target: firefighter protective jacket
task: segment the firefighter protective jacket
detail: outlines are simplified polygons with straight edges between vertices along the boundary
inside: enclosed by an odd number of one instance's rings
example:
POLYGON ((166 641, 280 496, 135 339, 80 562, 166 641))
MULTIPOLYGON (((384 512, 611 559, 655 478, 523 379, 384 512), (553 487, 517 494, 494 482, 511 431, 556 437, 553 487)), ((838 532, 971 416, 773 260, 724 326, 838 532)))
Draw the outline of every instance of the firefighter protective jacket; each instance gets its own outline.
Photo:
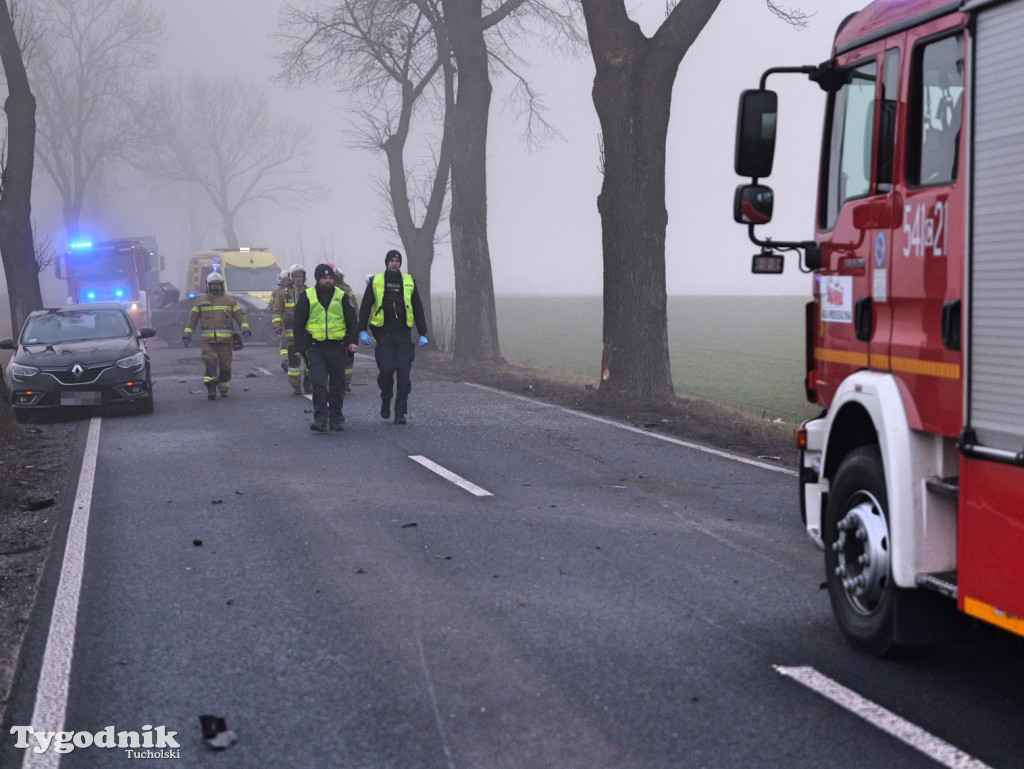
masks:
POLYGON ((299 292, 293 284, 278 289, 273 293, 272 312, 272 325, 275 330, 282 329, 286 330, 290 338, 293 325, 294 309, 299 292))
POLYGON ((227 293, 217 296, 207 294, 197 297, 183 332, 183 337, 191 337, 198 327, 203 342, 230 342, 234 328, 233 323, 237 322, 242 332, 251 330, 243 311, 234 297, 227 293))

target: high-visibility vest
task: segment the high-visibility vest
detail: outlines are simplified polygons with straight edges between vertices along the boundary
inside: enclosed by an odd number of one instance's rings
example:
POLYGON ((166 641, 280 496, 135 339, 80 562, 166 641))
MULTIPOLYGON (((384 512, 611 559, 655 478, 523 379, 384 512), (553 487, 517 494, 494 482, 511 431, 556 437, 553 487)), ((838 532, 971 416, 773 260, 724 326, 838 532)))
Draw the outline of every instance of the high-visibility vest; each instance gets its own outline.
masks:
POLYGON ((309 318, 306 325, 306 331, 316 341, 344 341, 347 331, 342 304, 344 293, 339 289, 335 287, 333 297, 326 309, 319 301, 315 287, 310 287, 306 291, 310 306, 309 318))
MULTIPOLYGON (((373 282, 374 298, 374 304, 369 325, 380 327, 384 325, 383 308, 384 284, 384 273, 379 273, 374 276, 373 282)), ((414 289, 414 281, 411 275, 403 274, 404 304, 405 304, 407 325, 410 329, 415 323, 411 300, 414 289)))

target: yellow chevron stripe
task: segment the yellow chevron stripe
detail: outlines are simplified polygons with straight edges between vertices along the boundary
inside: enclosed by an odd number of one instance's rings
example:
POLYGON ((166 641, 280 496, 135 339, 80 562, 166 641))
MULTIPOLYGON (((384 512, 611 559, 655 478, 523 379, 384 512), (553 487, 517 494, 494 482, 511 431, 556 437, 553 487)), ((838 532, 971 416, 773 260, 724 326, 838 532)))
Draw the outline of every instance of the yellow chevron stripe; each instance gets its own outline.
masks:
POLYGON ((950 379, 960 379, 960 368, 959 364, 930 361, 899 357, 891 357, 891 370, 906 373, 950 379))
POLYGON ((850 351, 843 351, 826 348, 822 348, 816 347, 814 351, 816 360, 862 367, 868 367, 868 355, 865 353, 861 353, 850 351))
POLYGON ((950 379, 958 379, 962 376, 960 364, 931 361, 887 355, 862 353, 817 347, 814 350, 815 360, 866 368, 869 364, 873 369, 950 379))
POLYGON ((1020 635, 1024 636, 1024 618, 1014 616, 998 609, 982 601, 964 596, 964 609, 965 613, 1020 635))

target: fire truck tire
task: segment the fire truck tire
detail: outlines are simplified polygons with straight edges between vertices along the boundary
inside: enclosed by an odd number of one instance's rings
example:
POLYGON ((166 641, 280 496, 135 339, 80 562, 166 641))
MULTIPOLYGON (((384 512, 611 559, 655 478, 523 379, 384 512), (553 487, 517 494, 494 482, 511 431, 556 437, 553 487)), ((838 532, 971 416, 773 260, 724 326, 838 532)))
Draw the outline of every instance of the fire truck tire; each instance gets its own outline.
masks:
POLYGON ((879 447, 873 445, 856 448, 842 461, 831 485, 824 524, 826 581, 835 616, 850 645, 862 651, 879 656, 905 652, 911 649, 901 643, 897 620, 915 599, 913 592, 899 589, 892 580, 888 506, 884 471, 879 447))

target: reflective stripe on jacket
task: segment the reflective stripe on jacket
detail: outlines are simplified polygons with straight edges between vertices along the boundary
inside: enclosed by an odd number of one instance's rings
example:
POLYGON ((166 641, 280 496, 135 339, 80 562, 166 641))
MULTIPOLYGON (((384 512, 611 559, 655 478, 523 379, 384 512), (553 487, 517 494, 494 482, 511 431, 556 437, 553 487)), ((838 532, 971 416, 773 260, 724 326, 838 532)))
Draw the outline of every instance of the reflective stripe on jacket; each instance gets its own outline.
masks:
POLYGON ((306 331, 314 341, 345 341, 347 330, 342 304, 344 292, 335 286, 333 297, 326 309, 318 300, 316 287, 310 287, 306 292, 310 307, 309 318, 306 324, 306 331))
MULTIPOLYGON (((374 276, 373 283, 374 302, 369 325, 379 327, 384 325, 383 304, 385 277, 383 273, 378 273, 374 276)), ((404 301, 406 312, 406 321, 409 328, 413 327, 415 321, 412 306, 412 296, 415 286, 412 276, 407 274, 403 274, 404 301)))
POLYGON ((198 327, 202 341, 221 342, 230 342, 236 321, 243 332, 250 330, 245 314, 235 298, 228 294, 217 296, 207 294, 196 298, 182 335, 190 338, 198 327))
POLYGON ((272 324, 275 330, 282 328, 289 330, 288 336, 293 325, 294 307, 299 293, 293 285, 278 288, 273 294, 272 311, 272 324))

